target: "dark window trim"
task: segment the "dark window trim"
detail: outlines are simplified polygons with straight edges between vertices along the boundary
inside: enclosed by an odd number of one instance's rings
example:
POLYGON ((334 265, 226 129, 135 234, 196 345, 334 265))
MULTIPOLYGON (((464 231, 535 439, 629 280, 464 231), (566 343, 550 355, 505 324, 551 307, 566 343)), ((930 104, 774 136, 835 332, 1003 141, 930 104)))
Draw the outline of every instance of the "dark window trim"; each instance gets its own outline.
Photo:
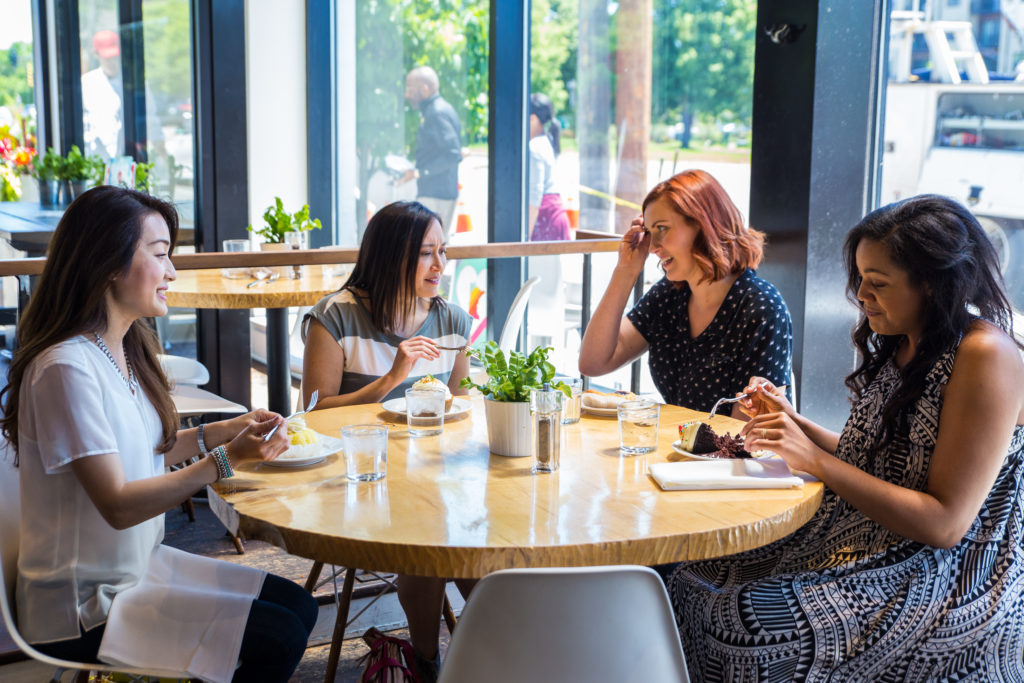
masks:
POLYGON ((843 0, 759 0, 755 58, 750 224, 769 233, 766 257, 759 274, 775 284, 788 302, 794 325, 794 363, 801 413, 832 428, 839 428, 850 411, 843 379, 852 369, 854 357, 849 332, 856 315, 845 296, 841 248, 846 233, 873 204, 879 159, 878 132, 883 40, 878 40, 887 23, 889 3, 848 3, 843 0), (768 39, 766 27, 786 23, 803 28, 794 42, 777 44, 768 39))
POLYGON ((64 154, 73 145, 84 146, 84 133, 82 112, 81 69, 78 4, 77 0, 54 0, 54 19, 57 62, 58 98, 57 109, 60 120, 60 144, 55 139, 46 143, 64 154))
MULTIPOLYGON (((197 251, 217 251, 223 239, 248 238, 248 187, 246 107, 245 0, 192 0, 194 133, 195 203, 195 242, 197 251)), ((209 390, 243 405, 250 405, 251 398, 249 310, 197 310, 197 356, 210 370, 209 390)))
POLYGON ((333 2, 329 0, 308 0, 306 24, 307 42, 307 157, 308 193, 311 216, 321 219, 322 229, 311 231, 310 243, 313 248, 332 245, 337 213, 337 202, 333 191, 337 174, 336 151, 337 147, 336 122, 335 54, 334 41, 336 21, 333 2))
MULTIPOLYGON (((526 212, 527 134, 527 104, 529 81, 529 29, 530 3, 519 0, 492 0, 490 7, 490 39, 489 84, 490 98, 488 151, 490 172, 488 180, 488 242, 521 242, 526 212)), ((524 271, 522 259, 493 259, 487 265, 487 306, 488 336, 497 341, 503 323, 523 280, 524 271)))

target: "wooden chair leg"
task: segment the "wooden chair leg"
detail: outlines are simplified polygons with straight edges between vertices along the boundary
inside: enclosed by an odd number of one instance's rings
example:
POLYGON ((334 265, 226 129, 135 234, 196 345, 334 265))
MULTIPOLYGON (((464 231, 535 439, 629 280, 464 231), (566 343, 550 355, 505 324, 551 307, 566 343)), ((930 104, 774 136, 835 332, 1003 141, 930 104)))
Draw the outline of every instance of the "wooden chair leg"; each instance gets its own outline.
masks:
POLYGON ((442 614, 450 634, 453 634, 456 624, 456 618, 451 604, 448 598, 447 594, 444 595, 442 610, 442 614))
POLYGON ((349 567, 346 571, 342 592, 340 597, 325 675, 325 683, 331 683, 335 680, 345 631, 347 624, 349 610, 354 583, 356 569, 349 567))
POLYGON ((236 551, 236 553, 240 555, 245 554, 245 551, 243 541, 241 537, 237 535, 233 534, 229 531, 226 531, 226 535, 230 536, 236 551))
POLYGON ((182 502, 182 511, 187 515, 189 522, 194 523, 195 521, 195 510, 193 502, 190 496, 186 501, 182 502))
POLYGON ((315 561, 311 567, 310 572, 306 580, 304 587, 307 592, 311 594, 314 592, 317 582, 322 571, 323 565, 323 561, 315 561))

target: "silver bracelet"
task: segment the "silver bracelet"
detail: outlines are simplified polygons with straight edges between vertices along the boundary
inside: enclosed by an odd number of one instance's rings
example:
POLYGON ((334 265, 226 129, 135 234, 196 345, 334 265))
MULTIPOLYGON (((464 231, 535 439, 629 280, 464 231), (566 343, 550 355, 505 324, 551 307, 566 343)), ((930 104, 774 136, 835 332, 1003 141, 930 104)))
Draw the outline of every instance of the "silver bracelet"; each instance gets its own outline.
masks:
POLYGON ((205 443, 204 438, 204 434, 205 424, 200 424, 197 429, 197 440, 200 451, 200 453, 204 455, 208 453, 205 443))

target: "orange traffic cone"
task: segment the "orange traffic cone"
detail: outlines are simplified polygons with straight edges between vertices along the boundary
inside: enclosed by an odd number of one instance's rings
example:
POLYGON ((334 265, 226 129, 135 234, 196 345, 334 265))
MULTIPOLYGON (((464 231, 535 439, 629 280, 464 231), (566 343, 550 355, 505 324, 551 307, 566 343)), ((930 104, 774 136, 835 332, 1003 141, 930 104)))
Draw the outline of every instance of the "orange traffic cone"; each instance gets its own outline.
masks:
POLYGON ((572 196, 567 197, 565 209, 569 221, 570 227, 574 230, 578 229, 579 225, 579 210, 577 206, 576 198, 572 196))
POLYGON ((461 198, 461 193, 460 198, 457 204, 456 233, 463 233, 473 231, 472 221, 471 217, 468 213, 464 202, 461 198))

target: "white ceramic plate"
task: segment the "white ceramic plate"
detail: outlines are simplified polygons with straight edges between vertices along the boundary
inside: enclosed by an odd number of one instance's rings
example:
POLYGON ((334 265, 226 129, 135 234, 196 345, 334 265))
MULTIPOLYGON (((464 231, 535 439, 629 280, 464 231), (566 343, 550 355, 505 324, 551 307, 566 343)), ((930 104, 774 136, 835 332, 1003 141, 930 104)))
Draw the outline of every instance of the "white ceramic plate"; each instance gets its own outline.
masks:
MULTIPOLYGON (((717 457, 707 454, 698 454, 692 453, 683 449, 681 444, 681 440, 677 440, 671 444, 674 450, 678 453, 687 457, 702 460, 717 461, 728 460, 731 458, 723 458, 717 457)), ((753 451, 750 459, 757 460, 766 459, 776 457, 775 452, 764 450, 753 451)))
POLYGON ((271 461, 267 461, 265 464, 278 467, 299 467, 317 463, 325 460, 328 456, 341 450, 341 439, 318 433, 318 442, 311 444, 292 446, 277 458, 271 461))
POLYGON ((600 416, 613 417, 617 417, 617 408, 602 408, 589 406, 584 403, 580 406, 584 412, 594 415, 600 416))
MULTIPOLYGON (((468 413, 471 408, 471 404, 469 400, 463 397, 455 397, 451 407, 445 414, 445 419, 451 419, 468 413)), ((406 404, 404 396, 383 402, 382 406, 387 412, 404 417, 406 414, 406 404)))

